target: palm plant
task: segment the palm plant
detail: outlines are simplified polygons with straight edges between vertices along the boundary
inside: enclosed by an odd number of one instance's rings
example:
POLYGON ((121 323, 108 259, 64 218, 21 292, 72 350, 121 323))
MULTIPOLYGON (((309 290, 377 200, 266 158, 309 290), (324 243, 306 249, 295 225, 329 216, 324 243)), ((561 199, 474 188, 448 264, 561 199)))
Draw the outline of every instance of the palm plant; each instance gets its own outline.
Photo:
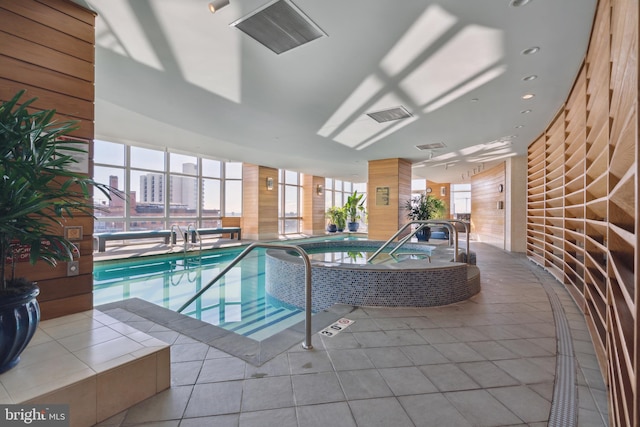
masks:
POLYGON ((330 224, 336 225, 338 231, 344 230, 346 223, 346 213, 343 207, 332 206, 328 209, 326 214, 329 219, 330 224))
POLYGON ((31 99, 19 104, 24 91, 20 91, 9 101, 0 104, 0 291, 19 286, 23 282, 15 278, 15 258, 28 249, 28 259, 32 264, 41 259, 54 267, 58 261, 71 260, 77 248, 71 241, 56 233, 67 219, 78 213, 93 215, 94 207, 92 200, 91 188, 96 187, 108 197, 115 190, 106 185, 99 184, 86 175, 72 171, 73 167, 77 162, 76 156, 86 154, 85 142, 59 139, 76 129, 76 122, 71 121, 59 122, 54 121, 55 109, 30 112, 26 109, 37 99, 31 99), (7 260, 12 260, 8 267, 7 260))
POLYGON ((446 205, 442 200, 430 195, 420 194, 406 201, 405 206, 405 210, 407 210, 407 217, 413 220, 425 220, 443 217, 446 210, 446 205))
MULTIPOLYGON (((406 201, 405 206, 405 210, 407 210, 407 218, 414 220, 428 220, 443 217, 446 211, 446 205, 442 200, 430 195, 420 194, 406 201)), ((420 241, 428 241, 431 234, 431 229, 427 226, 423 226, 416 234, 416 238, 420 241)))
POLYGON ((361 217, 365 215, 364 199, 364 194, 358 194, 356 189, 352 195, 348 196, 347 200, 344 207, 347 213, 347 217, 349 222, 357 222, 361 217))

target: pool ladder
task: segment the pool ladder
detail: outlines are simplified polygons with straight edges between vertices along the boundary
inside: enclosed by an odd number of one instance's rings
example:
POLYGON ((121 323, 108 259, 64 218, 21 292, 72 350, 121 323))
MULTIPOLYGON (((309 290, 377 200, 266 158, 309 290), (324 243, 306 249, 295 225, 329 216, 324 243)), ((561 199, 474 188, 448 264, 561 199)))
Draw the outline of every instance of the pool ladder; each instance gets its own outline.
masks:
POLYGON ((302 345, 304 349, 309 350, 313 349, 311 338, 312 293, 311 278, 311 263, 308 254, 300 247, 296 245, 289 245, 269 243, 256 243, 251 244, 246 248, 235 258, 216 276, 207 284, 202 288, 177 310, 179 314, 187 308, 197 299, 253 250, 259 248, 275 249, 289 251, 295 251, 300 255, 305 267, 305 340, 302 345))
POLYGON ((171 247, 176 244, 178 235, 182 236, 183 240, 183 249, 185 253, 191 248, 199 244, 199 250, 202 251, 202 243, 200 235, 197 229, 193 223, 188 223, 186 232, 183 231, 179 224, 173 224, 171 227, 171 247))

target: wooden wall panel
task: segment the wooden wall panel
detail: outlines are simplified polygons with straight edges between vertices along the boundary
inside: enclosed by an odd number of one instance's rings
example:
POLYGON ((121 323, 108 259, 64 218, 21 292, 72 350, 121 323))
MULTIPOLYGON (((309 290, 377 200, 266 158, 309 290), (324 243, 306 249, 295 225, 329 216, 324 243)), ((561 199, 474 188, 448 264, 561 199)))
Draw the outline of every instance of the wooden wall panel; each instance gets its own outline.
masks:
POLYGON ((505 235, 505 192, 498 192, 499 185, 505 186, 505 163, 501 164, 471 177, 471 231, 478 240, 495 246, 504 249, 505 235), (502 204, 502 209, 497 205, 500 201, 502 204))
POLYGON ((638 0, 600 0, 585 63, 576 81, 563 111, 564 119, 554 121, 541 138, 529 147, 527 252, 530 259, 547 268, 564 284, 584 313, 601 369, 609 390, 609 415, 610 426, 640 425, 640 358, 638 347, 640 336, 638 273, 640 266, 638 230, 640 226, 638 196, 638 63, 638 0))
POLYGON ((447 210, 446 208, 445 218, 451 218, 450 212, 451 206, 451 183, 440 183, 428 180, 427 179, 426 186, 427 188, 431 188, 432 192, 428 194, 441 200, 445 203, 447 210), (444 190, 444 195, 442 194, 444 190))
POLYGON ((324 184, 326 178, 312 175, 303 175, 302 213, 302 233, 309 235, 320 235, 325 233, 326 229, 324 184), (323 190, 323 194, 318 194, 317 187, 322 186, 323 190))
POLYGON ((403 159, 383 159, 369 162, 367 191, 368 197, 367 205, 368 213, 368 237, 373 240, 388 240, 400 227, 408 222, 403 206, 410 197, 411 193, 411 164, 403 159), (377 193, 377 188, 389 188, 389 199, 387 205, 383 205, 377 193))
POLYGON ((264 239, 276 239, 278 236, 278 169, 244 163, 243 166, 243 203, 242 232, 243 238, 255 240, 264 239), (266 184, 267 178, 273 178, 273 190, 268 190, 266 184))
MULTIPOLYGON (((38 109, 55 109, 58 113, 57 120, 80 120, 80 128, 71 134, 88 142, 90 154, 92 150, 94 111, 94 13, 68 0, 23 1, 0 0, 0 99, 9 100, 21 89, 28 90, 23 99, 39 98, 32 106, 38 109)), ((40 302, 43 320, 92 308, 93 259, 92 250, 93 217, 78 214, 75 218, 64 221, 63 226, 83 226, 83 239, 78 241, 80 270, 78 276, 67 276, 67 262, 61 262, 54 268, 41 261, 33 266, 25 262, 17 264, 17 274, 38 282, 41 288, 40 302)), ((59 234, 63 234, 63 228, 57 226, 59 234)))

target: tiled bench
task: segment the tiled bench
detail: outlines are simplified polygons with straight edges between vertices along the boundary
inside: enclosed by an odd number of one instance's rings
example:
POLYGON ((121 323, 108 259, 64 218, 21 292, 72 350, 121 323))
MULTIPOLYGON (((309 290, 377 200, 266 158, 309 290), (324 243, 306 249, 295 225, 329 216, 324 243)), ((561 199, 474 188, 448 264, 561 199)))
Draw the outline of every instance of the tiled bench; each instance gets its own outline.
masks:
POLYGON ((170 387, 170 346, 165 343, 98 311, 92 310, 41 322, 36 335, 21 356, 21 361, 16 367, 0 375, 0 404, 28 403, 37 404, 65 403, 70 405, 69 415, 72 427, 92 426, 170 387))

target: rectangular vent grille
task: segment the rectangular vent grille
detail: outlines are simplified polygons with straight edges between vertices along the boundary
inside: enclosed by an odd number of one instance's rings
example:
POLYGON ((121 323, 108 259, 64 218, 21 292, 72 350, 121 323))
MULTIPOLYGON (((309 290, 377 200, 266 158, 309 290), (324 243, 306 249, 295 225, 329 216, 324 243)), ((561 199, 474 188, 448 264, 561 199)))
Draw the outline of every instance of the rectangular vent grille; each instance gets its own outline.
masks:
POLYGON ((323 31, 292 3, 286 0, 279 0, 236 21, 231 24, 274 52, 280 54, 294 48, 326 35, 323 31))
POLYGON ((416 148, 419 150, 431 150, 445 148, 446 146, 444 143, 440 142, 436 143, 433 143, 421 145, 417 145, 416 148))
POLYGON ((413 116, 403 107, 402 106, 394 108, 375 112, 367 113, 368 116, 380 123, 397 120, 408 118, 413 116))

